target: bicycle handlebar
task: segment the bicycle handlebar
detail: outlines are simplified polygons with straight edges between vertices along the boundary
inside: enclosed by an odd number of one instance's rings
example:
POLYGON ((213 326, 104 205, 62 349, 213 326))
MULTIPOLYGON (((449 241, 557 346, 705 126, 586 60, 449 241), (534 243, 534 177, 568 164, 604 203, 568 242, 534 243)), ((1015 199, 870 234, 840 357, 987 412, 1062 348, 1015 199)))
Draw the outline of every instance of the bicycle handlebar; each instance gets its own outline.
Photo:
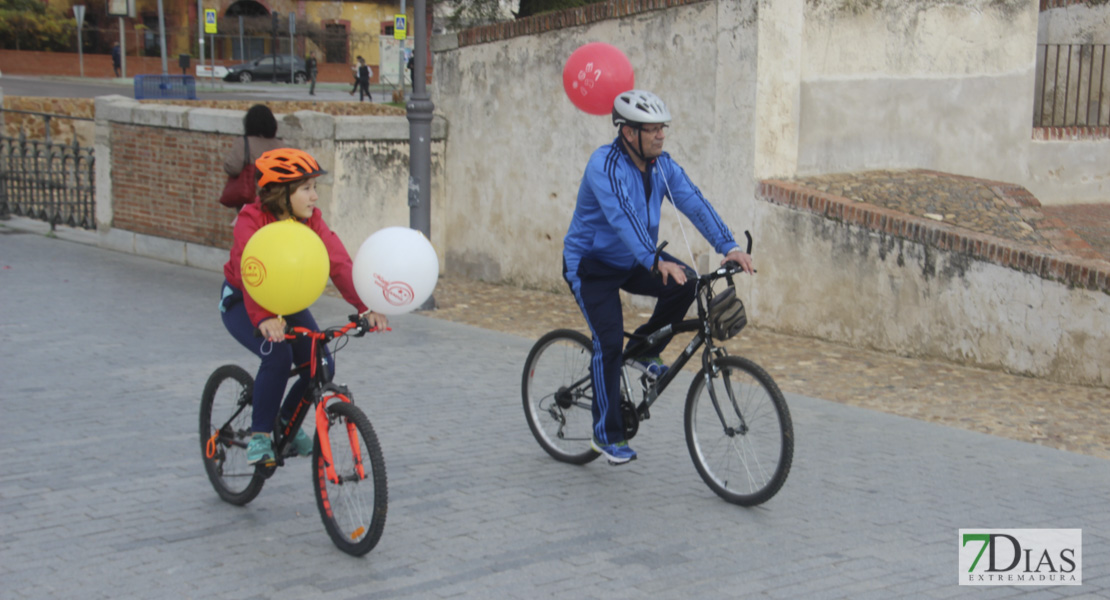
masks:
MULTIPOLYGON (((296 327, 286 323, 284 330, 286 341, 303 337, 329 341, 344 335, 351 335, 355 337, 360 337, 378 330, 376 327, 370 327, 368 320, 360 314, 348 315, 348 324, 341 326, 328 328, 321 331, 316 331, 302 327, 296 327), (353 329, 355 333, 348 333, 353 329)), ((261 331, 256 327, 254 333, 255 337, 262 337, 261 331)), ((391 327, 386 327, 385 331, 391 331, 391 327)))
MULTIPOLYGON (((684 269, 688 278, 693 279, 700 279, 707 282, 723 277, 727 278, 730 285, 732 285, 732 276, 738 273, 743 273, 741 265, 735 261, 729 261, 725 262, 721 267, 703 275, 697 273, 694 269, 687 267, 684 269)), ((654 259, 653 266, 651 271, 653 275, 660 275, 658 265, 663 248, 667 246, 668 242, 664 241, 656 248, 654 259)), ((746 238, 746 253, 750 255, 753 247, 753 239, 749 231, 745 229, 744 234, 746 238)), ((753 268, 753 273, 757 272, 753 268)))

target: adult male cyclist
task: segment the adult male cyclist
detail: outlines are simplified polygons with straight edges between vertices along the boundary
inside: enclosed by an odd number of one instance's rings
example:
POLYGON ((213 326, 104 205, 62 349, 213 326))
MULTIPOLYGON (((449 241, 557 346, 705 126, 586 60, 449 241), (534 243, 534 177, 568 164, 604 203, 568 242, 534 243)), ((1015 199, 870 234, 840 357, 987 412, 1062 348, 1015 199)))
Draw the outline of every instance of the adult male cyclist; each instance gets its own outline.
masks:
MULTIPOLYGON (((654 265, 663 196, 667 196, 724 258, 739 263, 746 272, 752 272, 751 256, 741 251, 729 229, 676 162, 663 149, 665 131, 672 117, 664 103, 650 91, 632 90, 619 94, 614 101, 612 123, 619 128, 616 140, 592 153, 580 186, 575 211, 564 241, 564 274, 591 331, 593 340, 592 376, 594 392, 592 448, 617 465, 637 458, 626 442, 620 407, 620 375, 623 340, 623 317, 619 290, 658 298, 652 317, 634 333, 645 334, 682 320, 695 298, 694 282, 687 279, 684 264, 665 252, 654 265)), ((653 377, 661 376, 667 369, 658 355, 671 340, 667 337, 639 359, 641 366, 653 377)))

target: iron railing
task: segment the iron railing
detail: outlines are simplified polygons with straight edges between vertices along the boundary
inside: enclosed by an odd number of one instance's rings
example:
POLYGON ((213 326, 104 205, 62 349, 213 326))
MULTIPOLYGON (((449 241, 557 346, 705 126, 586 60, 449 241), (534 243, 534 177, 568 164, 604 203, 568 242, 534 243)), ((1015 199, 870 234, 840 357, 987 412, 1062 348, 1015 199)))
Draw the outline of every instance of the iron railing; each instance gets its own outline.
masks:
POLYGON ((95 230, 95 164, 93 148, 81 146, 75 136, 72 144, 51 142, 49 118, 60 118, 89 121, 94 119, 28 111, 0 109, 1 112, 39 115, 46 120, 46 140, 29 140, 21 129, 18 138, 0 135, 0 219, 15 215, 46 221, 51 224, 51 229, 60 224, 95 230))
POLYGON ((1097 127, 1110 126, 1110 84, 1107 80, 1107 68, 1110 63, 1107 56, 1107 44, 1040 44, 1038 48, 1033 127, 1097 127))

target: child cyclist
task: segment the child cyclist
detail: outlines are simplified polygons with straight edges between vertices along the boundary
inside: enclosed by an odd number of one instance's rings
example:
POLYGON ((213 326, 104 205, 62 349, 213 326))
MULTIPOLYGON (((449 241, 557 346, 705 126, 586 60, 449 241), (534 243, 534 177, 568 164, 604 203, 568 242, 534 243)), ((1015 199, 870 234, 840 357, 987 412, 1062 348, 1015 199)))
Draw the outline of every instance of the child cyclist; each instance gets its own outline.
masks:
MULTIPOLYGON (((342 295, 374 327, 381 331, 389 325, 386 316, 371 312, 358 296, 352 280, 352 261, 337 235, 329 229, 317 207, 316 178, 326 173, 311 155, 298 149, 280 148, 263 153, 255 162, 259 192, 256 201, 243 207, 235 224, 230 259, 225 265, 220 308, 224 325, 238 342, 262 359, 253 387, 252 437, 247 450, 247 464, 272 464, 276 459, 271 436, 280 404, 282 423, 287 422, 308 386, 309 377, 307 372, 294 382, 281 402, 293 363, 301 365, 310 359, 312 341, 306 339, 284 340, 285 324, 319 330, 308 309, 292 315, 276 315, 259 306, 243 289, 240 267, 244 247, 255 232, 267 224, 286 219, 294 219, 310 227, 323 240, 329 256, 331 279, 342 295), (256 328, 265 340, 256 336, 256 328)), ((300 457, 311 454, 312 443, 308 435, 299 429, 291 443, 300 457)), ((331 366, 330 354, 324 360, 331 366)))

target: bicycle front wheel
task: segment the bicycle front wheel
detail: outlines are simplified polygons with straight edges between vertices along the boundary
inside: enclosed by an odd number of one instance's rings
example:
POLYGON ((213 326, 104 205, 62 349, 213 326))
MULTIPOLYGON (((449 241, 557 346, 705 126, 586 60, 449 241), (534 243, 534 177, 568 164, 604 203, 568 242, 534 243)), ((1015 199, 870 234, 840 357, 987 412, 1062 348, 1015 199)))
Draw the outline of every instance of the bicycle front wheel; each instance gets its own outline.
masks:
POLYGON ((546 333, 534 346, 527 357, 522 379, 523 406, 530 429, 540 445, 549 455, 562 462, 581 465, 596 459, 598 455, 590 446, 593 428, 592 404, 593 390, 590 375, 590 365, 593 354, 590 339, 578 331, 563 329, 546 333))
POLYGON ((361 410, 349 402, 337 401, 327 407, 327 441, 333 463, 335 481, 329 478, 320 432, 315 437, 313 456, 313 481, 318 508, 327 532, 336 546, 344 552, 356 556, 364 555, 375 547, 383 532, 387 511, 387 481, 384 461, 378 440, 369 420, 361 410))
POLYGON ((707 485, 722 498, 731 503, 746 506, 758 505, 773 497, 784 484, 792 463, 794 437, 790 413, 781 392, 771 377, 758 365, 742 357, 730 356, 714 360, 719 373, 709 381, 704 369, 697 374, 691 386, 686 403, 684 423, 688 448, 698 472, 707 485), (711 385, 717 402, 710 394, 711 385))
POLYGON ((246 449, 251 437, 253 378, 243 369, 236 365, 224 365, 215 370, 207 381, 202 396, 200 410, 200 444, 206 472, 218 495, 224 500, 232 504, 241 506, 247 504, 257 496, 266 478, 247 462, 246 449))

